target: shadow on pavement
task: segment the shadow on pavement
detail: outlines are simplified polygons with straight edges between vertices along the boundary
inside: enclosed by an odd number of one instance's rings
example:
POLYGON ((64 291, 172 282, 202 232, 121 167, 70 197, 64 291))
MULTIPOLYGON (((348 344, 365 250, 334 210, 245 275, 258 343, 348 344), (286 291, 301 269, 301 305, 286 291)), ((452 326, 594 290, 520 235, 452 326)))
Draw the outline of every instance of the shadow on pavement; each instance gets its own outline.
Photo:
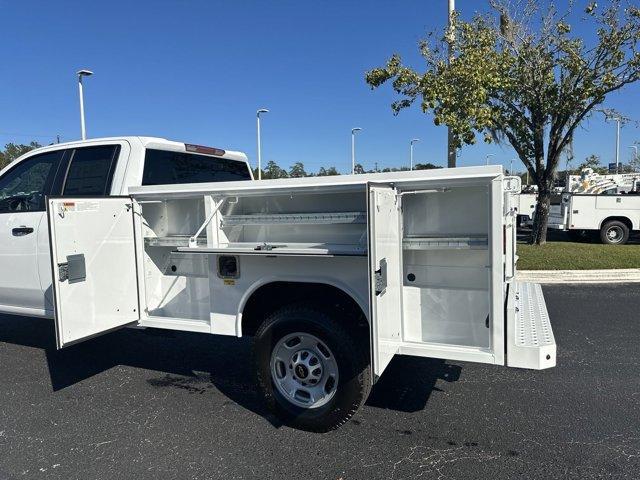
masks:
MULTIPOLYGON (((175 388, 194 394, 204 394, 214 387, 235 403, 265 418, 277 429, 282 424, 267 411, 255 386, 250 339, 151 329, 124 329, 60 350, 56 349, 53 321, 38 318, 0 315, 0 341, 44 350, 53 391, 59 391, 120 365, 135 367, 159 373, 156 377, 146 379, 149 386, 160 389, 175 388)), ((461 367, 448 364, 442 360, 397 356, 390 364, 380 380, 374 387, 366 405, 411 413, 424 409, 438 380, 453 382, 459 379, 461 367)))
POLYGON ((454 364, 449 364, 442 360, 438 359, 396 356, 389 365, 380 379, 374 386, 366 405, 405 412, 416 412, 424 409, 433 391, 442 391, 436 387, 436 381, 456 382, 460 377, 462 368, 454 364))

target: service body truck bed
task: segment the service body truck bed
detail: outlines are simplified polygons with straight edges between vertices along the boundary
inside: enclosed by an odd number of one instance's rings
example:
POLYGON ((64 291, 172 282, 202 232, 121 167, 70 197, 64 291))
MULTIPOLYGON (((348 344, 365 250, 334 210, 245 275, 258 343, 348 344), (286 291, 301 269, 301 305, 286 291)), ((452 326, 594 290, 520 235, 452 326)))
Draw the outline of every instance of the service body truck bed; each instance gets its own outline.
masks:
POLYGON ((132 325, 235 336, 255 335, 258 382, 270 407, 289 424, 321 432, 343 424, 365 400, 371 386, 397 354, 539 369, 555 366, 556 347, 540 287, 515 282, 515 193, 520 182, 504 176, 500 167, 473 167, 396 173, 207 184, 165 185, 130 188, 130 196, 103 198, 49 198, 47 202, 54 282, 57 343, 60 348, 123 326, 132 325))

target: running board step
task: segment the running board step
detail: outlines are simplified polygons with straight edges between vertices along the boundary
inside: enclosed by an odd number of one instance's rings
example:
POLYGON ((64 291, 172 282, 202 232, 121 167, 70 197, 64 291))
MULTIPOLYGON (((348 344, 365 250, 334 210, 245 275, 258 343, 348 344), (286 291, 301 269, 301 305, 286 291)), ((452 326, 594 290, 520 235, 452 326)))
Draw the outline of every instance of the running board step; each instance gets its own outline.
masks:
POLYGON ((556 345, 543 294, 540 284, 515 282, 511 285, 509 292, 507 317, 509 321, 507 332, 507 365, 513 367, 535 369, 544 369, 556 366, 556 345))

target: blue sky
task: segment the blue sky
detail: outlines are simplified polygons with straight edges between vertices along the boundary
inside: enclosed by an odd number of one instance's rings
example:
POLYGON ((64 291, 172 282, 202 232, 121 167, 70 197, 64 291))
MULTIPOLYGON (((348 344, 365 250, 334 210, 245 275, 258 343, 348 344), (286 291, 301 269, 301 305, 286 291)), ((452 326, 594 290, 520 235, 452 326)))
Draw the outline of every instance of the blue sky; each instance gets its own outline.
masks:
MULTIPOLYGON (((58 133, 64 141, 80 137, 76 78, 75 71, 86 67, 96 73, 84 83, 88 136, 149 135, 243 151, 255 162, 255 109, 265 107, 272 111, 263 118, 263 162, 273 159, 284 167, 301 160, 310 172, 322 166, 336 166, 342 173, 350 169, 350 128, 363 127, 357 139, 357 160, 367 168, 408 165, 410 139, 417 137, 423 141, 415 146, 415 161, 446 165, 446 132, 416 107, 393 116, 389 106, 394 97, 390 87, 371 91, 364 81, 364 72, 383 63, 394 52, 399 52, 409 64, 420 66, 416 43, 428 31, 446 23, 446 0, 392 1, 307 1, 303 0, 253 1, 173 1, 45 2, 0 0, 0 55, 3 67, 0 77, 0 142, 37 140, 49 144, 58 133)), ((614 160, 615 128, 598 115, 586 123, 575 137, 575 164, 591 153, 600 155, 604 163, 614 160)), ((483 165, 486 154, 493 153, 492 163, 506 164, 515 156, 509 147, 479 145, 462 149, 458 165, 483 165)), ((606 105, 638 120, 640 108, 640 85, 635 85, 609 98, 606 105)), ((628 146, 640 139, 640 129, 630 124, 621 131, 621 159, 627 161, 632 153, 628 146)), ((457 0, 457 7, 466 16, 487 4, 483 1, 457 0)))

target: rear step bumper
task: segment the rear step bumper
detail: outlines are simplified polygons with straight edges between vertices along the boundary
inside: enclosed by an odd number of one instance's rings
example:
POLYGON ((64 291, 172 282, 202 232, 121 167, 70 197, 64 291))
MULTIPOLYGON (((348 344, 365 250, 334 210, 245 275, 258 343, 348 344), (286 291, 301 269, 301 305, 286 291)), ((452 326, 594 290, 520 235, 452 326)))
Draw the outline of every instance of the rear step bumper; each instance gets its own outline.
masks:
POLYGON ((539 284, 514 282, 510 285, 507 303, 507 343, 506 347, 507 365, 513 367, 535 369, 544 369, 556 366, 556 345, 542 290, 539 284))

